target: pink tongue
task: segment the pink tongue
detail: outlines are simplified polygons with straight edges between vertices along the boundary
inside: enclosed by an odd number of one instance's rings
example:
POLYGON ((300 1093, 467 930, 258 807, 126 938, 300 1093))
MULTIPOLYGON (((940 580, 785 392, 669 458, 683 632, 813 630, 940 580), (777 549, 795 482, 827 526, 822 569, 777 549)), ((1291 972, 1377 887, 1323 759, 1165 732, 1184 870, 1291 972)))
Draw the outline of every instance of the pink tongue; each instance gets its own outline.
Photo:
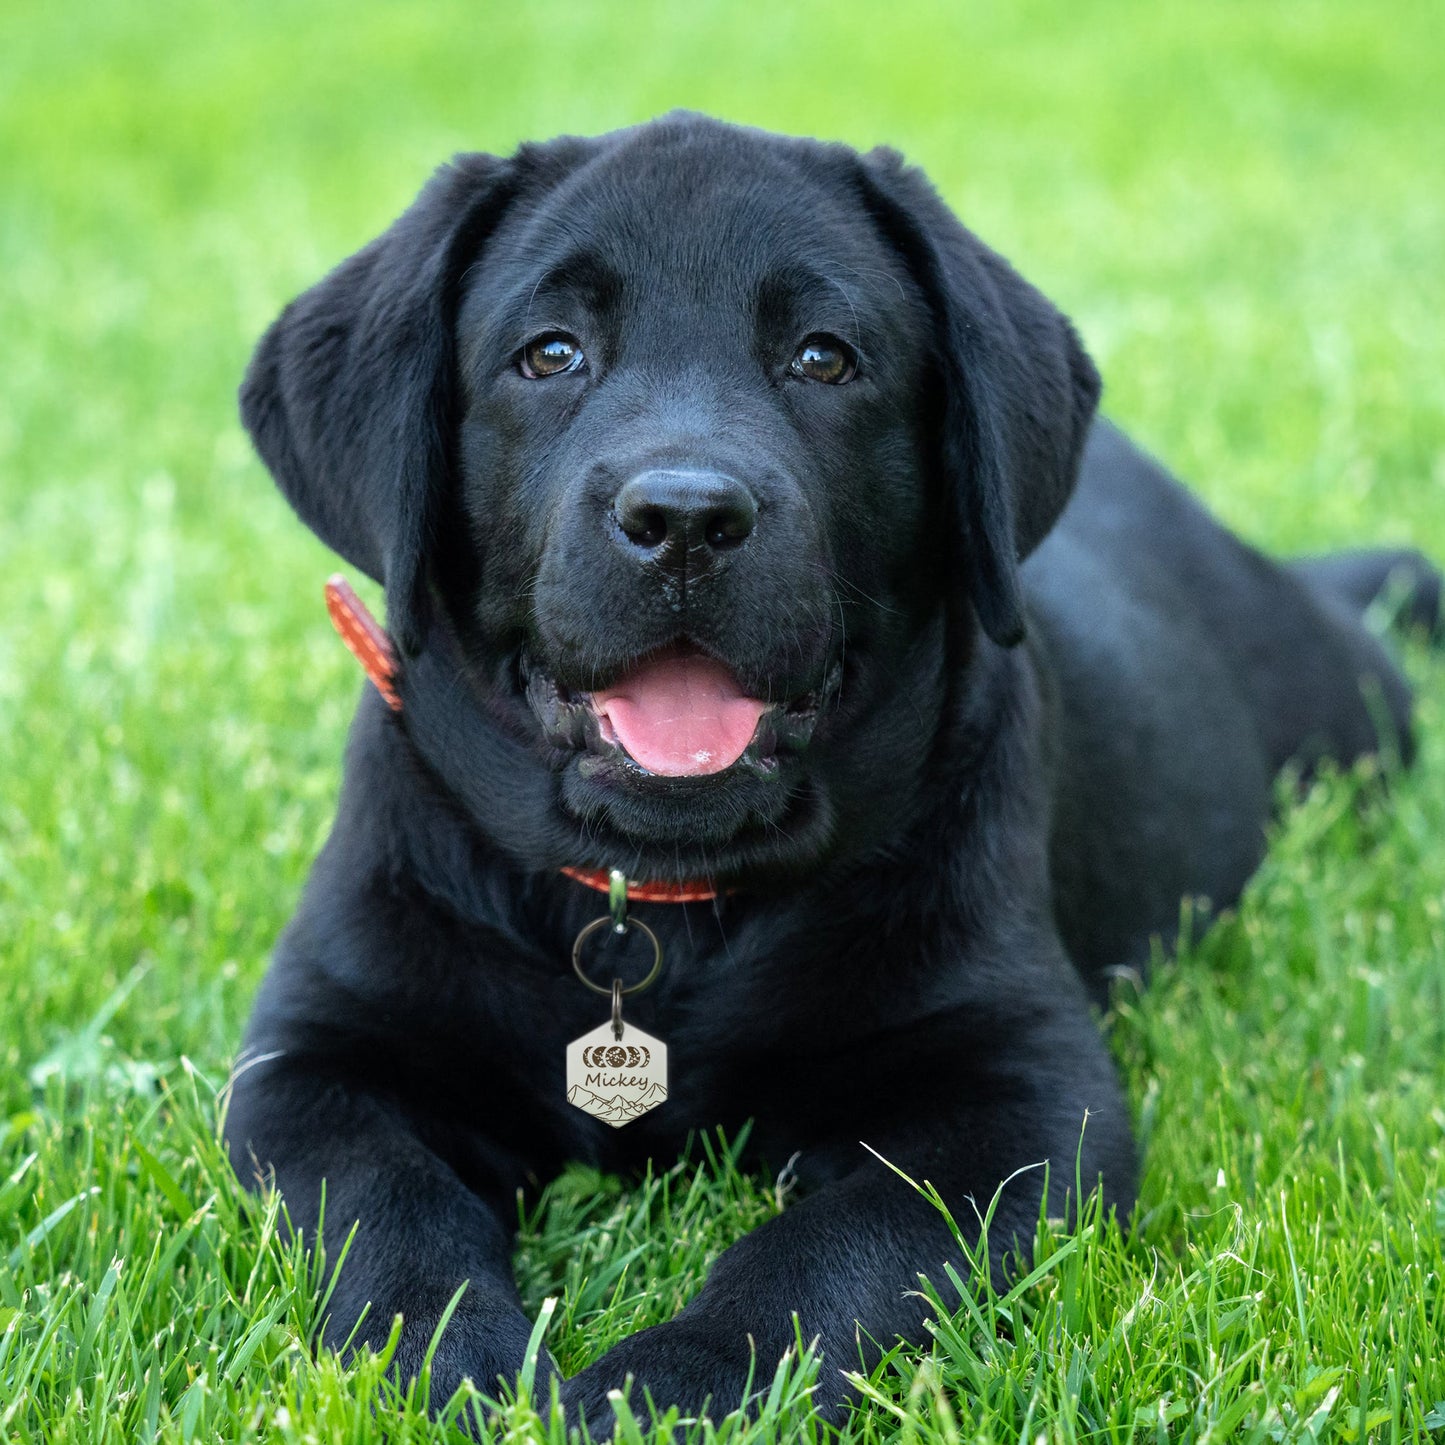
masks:
POLYGON ((632 759, 653 773, 674 776, 717 773, 736 762, 751 741, 766 702, 745 696, 731 672, 720 663, 699 653, 669 652, 643 661, 611 687, 592 693, 591 705, 603 722, 604 736, 609 728, 632 759))

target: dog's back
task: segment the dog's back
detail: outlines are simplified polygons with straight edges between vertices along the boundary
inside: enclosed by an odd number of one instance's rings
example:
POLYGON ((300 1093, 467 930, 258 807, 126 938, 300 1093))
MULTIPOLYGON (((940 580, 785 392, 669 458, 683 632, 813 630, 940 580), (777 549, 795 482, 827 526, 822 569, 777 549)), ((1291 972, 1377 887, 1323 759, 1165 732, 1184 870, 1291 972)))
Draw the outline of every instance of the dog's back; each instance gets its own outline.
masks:
POLYGON ((1274 778, 1290 763, 1307 771, 1326 756, 1345 764, 1377 750, 1410 759, 1410 687, 1363 617, 1374 600, 1393 594, 1399 620, 1433 635, 1440 630, 1440 576, 1418 554, 1380 549, 1282 565, 1248 546, 1219 524, 1196 499, 1116 429, 1099 422, 1089 440, 1076 493, 1057 526, 1024 568, 1037 656, 1054 685, 1055 797, 1052 856, 1058 920, 1073 959, 1101 994, 1109 970, 1142 966, 1156 934, 1171 943, 1179 928, 1181 898, 1195 899, 1199 918, 1234 902, 1263 853, 1274 778))

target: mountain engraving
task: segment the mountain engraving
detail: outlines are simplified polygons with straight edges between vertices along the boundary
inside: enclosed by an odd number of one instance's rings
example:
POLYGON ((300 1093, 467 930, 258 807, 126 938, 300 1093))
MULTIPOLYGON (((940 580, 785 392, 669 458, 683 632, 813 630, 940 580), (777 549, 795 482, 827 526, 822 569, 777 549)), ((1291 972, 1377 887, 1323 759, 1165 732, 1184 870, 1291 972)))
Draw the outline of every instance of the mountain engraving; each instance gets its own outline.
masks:
POLYGON ((580 1085, 574 1085, 567 1094, 568 1102, 615 1127, 620 1127, 667 1100, 667 1090, 660 1084, 653 1082, 643 1091, 631 1097, 626 1097, 619 1091, 606 1098, 580 1085))

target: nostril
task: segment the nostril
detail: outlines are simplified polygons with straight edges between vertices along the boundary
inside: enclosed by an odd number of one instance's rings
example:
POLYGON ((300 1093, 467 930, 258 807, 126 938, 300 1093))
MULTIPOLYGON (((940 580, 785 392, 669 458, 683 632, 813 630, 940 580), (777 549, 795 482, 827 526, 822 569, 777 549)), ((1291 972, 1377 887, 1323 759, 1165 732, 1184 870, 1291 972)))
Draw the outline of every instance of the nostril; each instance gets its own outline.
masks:
POLYGON ((737 546, 751 534, 756 518, 755 509, 750 505, 730 505, 710 512, 706 520, 704 536, 708 545, 718 550, 737 546))
POLYGON ((668 529, 666 513, 659 507, 642 505, 618 509, 618 523, 625 535, 636 545, 651 548, 659 547, 667 536, 668 529))

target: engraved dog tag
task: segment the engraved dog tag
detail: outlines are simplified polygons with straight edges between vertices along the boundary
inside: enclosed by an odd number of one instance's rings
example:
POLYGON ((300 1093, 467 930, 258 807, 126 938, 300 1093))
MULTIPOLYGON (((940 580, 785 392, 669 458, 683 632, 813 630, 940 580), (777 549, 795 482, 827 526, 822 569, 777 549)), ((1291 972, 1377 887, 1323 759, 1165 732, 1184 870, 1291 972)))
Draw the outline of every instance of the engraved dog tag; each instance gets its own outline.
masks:
POLYGON ((567 1046, 567 1101, 618 1129, 667 1100, 667 1050, 665 1044, 637 1028, 623 1024, 620 1039, 610 1020, 567 1046))

